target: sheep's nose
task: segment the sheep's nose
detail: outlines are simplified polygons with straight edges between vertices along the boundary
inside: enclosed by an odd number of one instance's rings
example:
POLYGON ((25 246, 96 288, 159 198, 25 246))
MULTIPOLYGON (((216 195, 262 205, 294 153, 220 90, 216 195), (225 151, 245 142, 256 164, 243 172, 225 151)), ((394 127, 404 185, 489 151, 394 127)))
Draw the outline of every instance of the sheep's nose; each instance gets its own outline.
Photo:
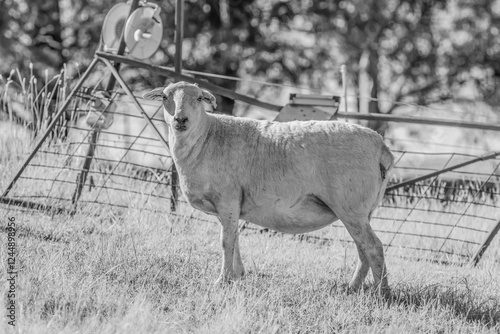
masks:
POLYGON ((174 121, 180 124, 180 125, 184 125, 188 120, 188 119, 189 118, 185 117, 176 116, 175 118, 174 116, 174 121))
POLYGON ((174 118, 174 128, 178 130, 186 130, 187 123, 188 119, 187 117, 183 117, 177 116, 175 117, 174 118))

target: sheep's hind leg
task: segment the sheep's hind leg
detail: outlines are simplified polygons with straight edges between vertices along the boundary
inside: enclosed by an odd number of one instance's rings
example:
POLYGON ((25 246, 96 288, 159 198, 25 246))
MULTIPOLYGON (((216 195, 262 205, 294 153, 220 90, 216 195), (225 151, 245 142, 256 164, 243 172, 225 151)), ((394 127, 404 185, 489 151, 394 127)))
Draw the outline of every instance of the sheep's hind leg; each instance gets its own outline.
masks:
POLYGON ((350 282, 349 283, 349 290, 356 291, 360 289, 367 275, 370 268, 369 261, 367 256, 364 250, 356 243, 356 247, 358 252, 358 257, 359 255, 357 266, 350 282))
POLYGON ((379 291, 381 295, 387 296, 389 293, 389 289, 387 275, 383 250, 383 246, 379 238, 377 237, 369 224, 369 219, 367 218, 357 220, 345 219, 343 222, 356 244, 357 250, 358 248, 359 259, 358 265, 349 286, 352 290, 359 289, 367 274, 368 270, 368 264, 372 271, 375 285, 379 291))
POLYGON ((239 233, 237 230, 236 235, 233 258, 233 270, 236 278, 239 278, 245 275, 245 271, 243 263, 241 257, 239 243, 239 233))

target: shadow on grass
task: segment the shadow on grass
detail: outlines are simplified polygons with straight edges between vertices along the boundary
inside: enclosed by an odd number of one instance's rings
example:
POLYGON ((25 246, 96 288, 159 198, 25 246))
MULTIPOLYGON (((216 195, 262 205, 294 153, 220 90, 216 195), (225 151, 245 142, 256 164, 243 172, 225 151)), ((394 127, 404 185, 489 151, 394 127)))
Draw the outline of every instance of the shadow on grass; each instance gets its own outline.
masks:
MULTIPOLYGON (((364 284, 360 291, 350 291, 344 277, 339 277, 336 279, 319 280, 313 284, 315 286, 299 286, 291 287, 291 290, 308 288, 313 290, 318 289, 317 293, 325 292, 324 287, 328 287, 329 294, 340 297, 358 293, 362 299, 368 295, 381 307, 395 307, 400 306, 406 309, 419 312, 419 311, 436 310, 440 311, 445 310, 449 311, 457 317, 465 320, 471 323, 479 323, 489 328, 500 326, 500 301, 493 297, 488 298, 480 294, 466 285, 460 284, 456 286, 430 285, 425 286, 413 284, 402 284, 392 287, 390 296, 386 297, 380 297, 379 292, 372 284, 364 284)), ((285 284, 291 284, 292 280, 285 276, 275 277, 271 275, 259 273, 251 273, 256 280, 255 284, 256 288, 264 281, 268 283, 273 284, 270 280, 275 280, 286 282, 285 284)))
MULTIPOLYGON (((28 226, 17 225, 15 229, 17 237, 24 238, 32 238, 40 241, 51 242, 70 244, 70 240, 60 236, 58 236, 52 233, 48 233, 41 231, 35 229, 28 226)), ((5 227, 0 225, 0 232, 7 233, 11 232, 5 227)))
POLYGON ((87 318, 97 316, 100 322, 117 313, 118 306, 113 303, 98 303, 90 299, 83 302, 70 301, 52 298, 45 301, 41 307, 40 312, 40 318, 46 320, 50 319, 56 315, 62 316, 66 321, 70 321, 70 319, 77 320, 82 322, 87 318))
POLYGON ((425 287, 411 286, 396 286, 392 291, 388 304, 392 305, 396 304, 411 308, 438 308, 450 310, 457 316, 462 318, 470 322, 478 322, 490 328, 500 324, 500 301, 492 297, 483 300, 467 287, 466 289, 458 289, 458 287, 449 287, 438 285, 423 286, 425 287))

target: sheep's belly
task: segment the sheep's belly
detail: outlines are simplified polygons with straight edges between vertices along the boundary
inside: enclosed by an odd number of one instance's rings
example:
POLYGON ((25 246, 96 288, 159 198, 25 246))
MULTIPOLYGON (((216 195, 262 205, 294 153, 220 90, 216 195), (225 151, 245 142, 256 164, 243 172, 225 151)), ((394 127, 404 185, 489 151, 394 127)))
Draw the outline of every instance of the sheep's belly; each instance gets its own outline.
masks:
POLYGON ((294 205, 284 201, 276 202, 272 205, 255 208, 239 218, 247 220, 255 224, 281 232, 295 234, 311 232, 322 228, 332 223, 338 219, 334 212, 323 203, 313 196, 309 195, 302 200, 294 205))

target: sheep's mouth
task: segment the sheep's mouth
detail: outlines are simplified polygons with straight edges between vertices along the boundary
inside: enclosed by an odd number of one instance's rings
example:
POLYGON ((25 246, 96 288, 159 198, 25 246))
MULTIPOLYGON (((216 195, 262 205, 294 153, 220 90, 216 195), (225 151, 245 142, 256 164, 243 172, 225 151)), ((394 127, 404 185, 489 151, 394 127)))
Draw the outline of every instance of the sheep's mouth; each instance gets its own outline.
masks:
POLYGON ((175 130, 179 131, 183 131, 187 130, 187 126, 185 125, 175 124, 174 127, 175 130))

